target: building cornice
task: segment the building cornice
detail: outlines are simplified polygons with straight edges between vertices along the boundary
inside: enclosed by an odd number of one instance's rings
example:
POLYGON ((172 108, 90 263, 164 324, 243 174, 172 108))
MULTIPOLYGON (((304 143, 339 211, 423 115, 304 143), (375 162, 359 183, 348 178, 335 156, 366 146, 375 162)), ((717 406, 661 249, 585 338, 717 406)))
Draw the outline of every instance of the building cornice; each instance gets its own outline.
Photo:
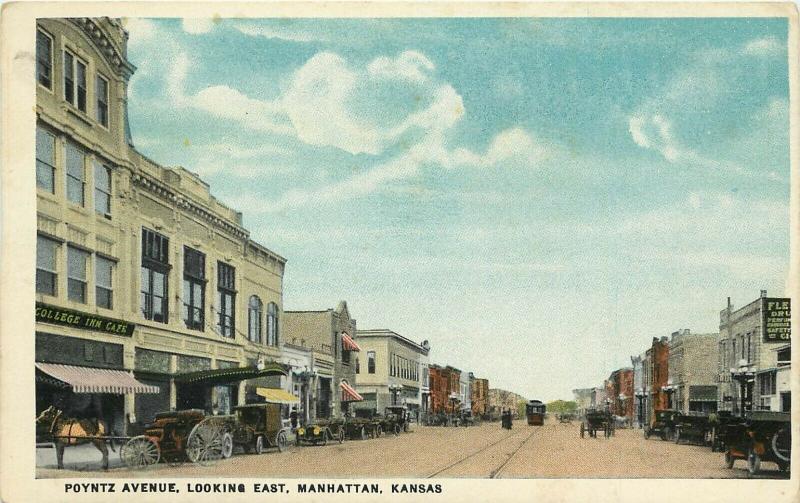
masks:
POLYGON ((99 52, 104 58, 111 68, 118 72, 125 80, 129 80, 137 68, 129 62, 123 53, 121 47, 117 47, 105 31, 94 18, 82 17, 84 18, 69 18, 69 20, 83 30, 84 33, 88 35, 99 52))

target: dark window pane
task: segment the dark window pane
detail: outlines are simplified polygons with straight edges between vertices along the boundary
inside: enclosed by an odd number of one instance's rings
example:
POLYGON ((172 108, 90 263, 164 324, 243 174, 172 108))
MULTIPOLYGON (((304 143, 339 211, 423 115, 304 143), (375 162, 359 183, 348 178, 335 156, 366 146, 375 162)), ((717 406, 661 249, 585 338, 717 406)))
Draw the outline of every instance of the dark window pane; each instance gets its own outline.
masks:
POLYGON ((86 302, 85 295, 86 286, 85 282, 69 278, 68 283, 68 298, 73 301, 84 303, 86 302))
POLYGON ((97 286, 96 291, 96 302, 98 306, 103 308, 112 309, 112 291, 108 289, 97 286))
POLYGON ((64 96, 66 101, 73 104, 75 103, 74 92, 74 61, 72 55, 66 51, 64 54, 64 96))
POLYGON ((52 40, 41 31, 37 31, 37 41, 36 45, 37 61, 37 79, 40 84, 50 89, 52 88, 52 40))
POLYGON ((36 292, 48 295, 55 296, 56 294, 56 287, 57 283, 55 274, 51 272, 37 269, 36 274, 36 292))
POLYGON ((76 61, 76 71, 77 93, 77 108, 82 111, 86 112, 87 83, 86 85, 86 65, 79 61, 76 61))

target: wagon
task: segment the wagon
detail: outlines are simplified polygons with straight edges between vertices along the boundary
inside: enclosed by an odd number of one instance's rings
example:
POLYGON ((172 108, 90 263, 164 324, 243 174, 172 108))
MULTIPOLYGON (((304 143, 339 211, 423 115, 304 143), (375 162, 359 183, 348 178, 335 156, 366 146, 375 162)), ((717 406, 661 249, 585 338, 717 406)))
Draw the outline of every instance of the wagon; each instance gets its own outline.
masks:
POLYGON ((727 448, 725 459, 728 468, 733 468, 736 459, 742 459, 747 461, 748 472, 752 475, 758 474, 762 461, 775 462, 781 472, 788 472, 790 467, 791 451, 791 429, 790 416, 789 412, 755 411, 746 415, 743 422, 731 424, 726 429, 725 441, 727 448))
POLYGON ((711 441, 712 427, 710 423, 708 414, 697 412, 691 412, 687 414, 681 413, 676 414, 674 422, 675 424, 674 436, 673 438, 676 444, 682 442, 693 442, 705 445, 711 441))
POLYGON ((296 445, 301 446, 303 443, 315 445, 326 445, 329 440, 335 440, 342 444, 345 438, 345 430, 343 426, 343 422, 335 420, 324 420, 319 420, 307 425, 301 426, 296 429, 296 445))
POLYGON ((281 404, 273 403, 261 403, 239 406, 234 408, 235 420, 231 431, 234 444, 241 447, 248 453, 253 452, 261 454, 271 447, 277 448, 279 452, 283 452, 287 447, 290 428, 284 426, 281 415, 281 404))
POLYGON ((652 425, 644 428, 644 435, 645 439, 649 439, 650 436, 659 435, 663 441, 672 440, 676 424, 676 418, 679 414, 679 412, 672 410, 655 410, 655 419, 652 425))
POLYGON ((203 410, 190 409, 181 411, 164 412, 156 414, 154 421, 146 426, 144 434, 132 438, 123 445, 120 451, 121 458, 127 466, 139 468, 155 464, 162 460, 172 464, 178 464, 187 460, 204 465, 212 463, 220 459, 231 457, 233 448, 233 437, 231 433, 229 416, 206 416, 203 410))
POLYGON ((613 426, 611 414, 605 411, 593 410, 588 410, 585 414, 584 420, 581 422, 580 431, 580 437, 584 438, 587 433, 591 437, 596 438, 598 430, 602 430, 606 438, 610 437, 613 433, 613 426))

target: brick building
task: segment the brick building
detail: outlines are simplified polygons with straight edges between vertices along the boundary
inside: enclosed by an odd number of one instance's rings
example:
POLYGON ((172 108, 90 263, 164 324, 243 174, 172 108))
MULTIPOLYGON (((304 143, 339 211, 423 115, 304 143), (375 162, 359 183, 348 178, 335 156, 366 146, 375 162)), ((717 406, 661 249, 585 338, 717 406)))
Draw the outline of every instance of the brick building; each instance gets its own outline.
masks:
POLYGON ((458 411, 459 404, 457 400, 450 399, 459 396, 460 390, 460 370, 450 366, 429 365, 429 370, 430 392, 430 412, 434 414, 443 413, 449 414, 458 411))
POLYGON ((510 409, 516 419, 520 417, 519 404, 521 402, 527 402, 526 398, 516 393, 501 389, 494 388, 496 389, 489 389, 488 397, 489 399, 489 414, 494 417, 499 417, 503 409, 510 409))
POLYGON ((669 406, 669 393, 663 388, 668 385, 669 371, 669 340, 667 337, 655 338, 654 336, 651 346, 646 352, 645 366, 649 388, 647 391, 649 394, 648 415, 647 419, 648 423, 652 422, 654 416, 654 412, 658 410, 666 410, 669 406))
POLYGON ((488 396, 489 390, 489 383, 488 379, 482 378, 474 378, 473 375, 471 400, 472 402, 472 412, 475 417, 484 417, 488 414, 489 410, 488 396))

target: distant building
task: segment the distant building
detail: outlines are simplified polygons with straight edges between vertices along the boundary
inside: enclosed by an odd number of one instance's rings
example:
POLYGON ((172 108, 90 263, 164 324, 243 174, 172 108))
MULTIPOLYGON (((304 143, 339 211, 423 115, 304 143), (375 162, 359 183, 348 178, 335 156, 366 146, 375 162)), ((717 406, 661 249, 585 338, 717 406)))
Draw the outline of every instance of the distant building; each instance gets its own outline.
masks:
POLYGON ((470 377, 472 373, 465 371, 460 372, 459 385, 460 406, 461 410, 471 410, 471 382, 470 377))
POLYGON ((647 415, 647 420, 648 424, 652 422, 655 411, 668 409, 669 405, 669 398, 668 393, 664 388, 668 386, 669 370, 669 339, 666 337, 657 338, 653 337, 651 346, 646 352, 646 364, 645 369, 649 386, 647 391, 649 395, 647 415))
POLYGON ((718 373, 719 387, 718 408, 736 413, 755 409, 766 410, 778 410, 784 407, 782 402, 790 403, 790 395, 787 387, 784 396, 778 393, 778 371, 786 375, 785 365, 779 366, 779 355, 787 355, 791 352, 785 349, 783 354, 778 349, 790 344, 790 300, 782 298, 767 298, 767 290, 762 290, 759 298, 735 311, 729 297, 727 307, 720 312, 720 329, 718 347, 718 373))
POLYGON ((494 388, 496 389, 489 389, 488 398, 489 396, 489 414, 494 417, 498 417, 504 409, 510 409, 515 417, 519 419, 519 414, 518 405, 520 401, 527 402, 526 398, 516 393, 501 389, 494 388))
POLYGON ((646 421, 646 414, 648 399, 646 375, 645 368, 646 354, 643 354, 630 357, 633 367, 633 381, 634 403, 634 418, 638 427, 642 428, 646 421))
POLYGON ((573 393, 574 400, 576 404, 576 409, 579 414, 583 415, 586 411, 592 407, 592 398, 595 388, 584 388, 582 389, 575 389, 572 391, 573 393))
POLYGON ((688 328, 674 332, 671 336, 669 347, 669 363, 667 391, 670 396, 670 408, 684 412, 709 412, 717 410, 717 387, 718 334, 692 334, 688 328))
POLYGON ((450 414, 458 410, 459 404, 460 382, 460 370, 450 366, 443 367, 435 364, 429 366, 430 392, 431 399, 430 412, 434 414, 443 413, 450 414))
POLYGON ((477 417, 485 417, 489 412, 488 393, 489 395, 489 383, 488 379, 482 378, 474 378, 472 382, 472 395, 471 393, 472 411, 473 415, 477 417))

